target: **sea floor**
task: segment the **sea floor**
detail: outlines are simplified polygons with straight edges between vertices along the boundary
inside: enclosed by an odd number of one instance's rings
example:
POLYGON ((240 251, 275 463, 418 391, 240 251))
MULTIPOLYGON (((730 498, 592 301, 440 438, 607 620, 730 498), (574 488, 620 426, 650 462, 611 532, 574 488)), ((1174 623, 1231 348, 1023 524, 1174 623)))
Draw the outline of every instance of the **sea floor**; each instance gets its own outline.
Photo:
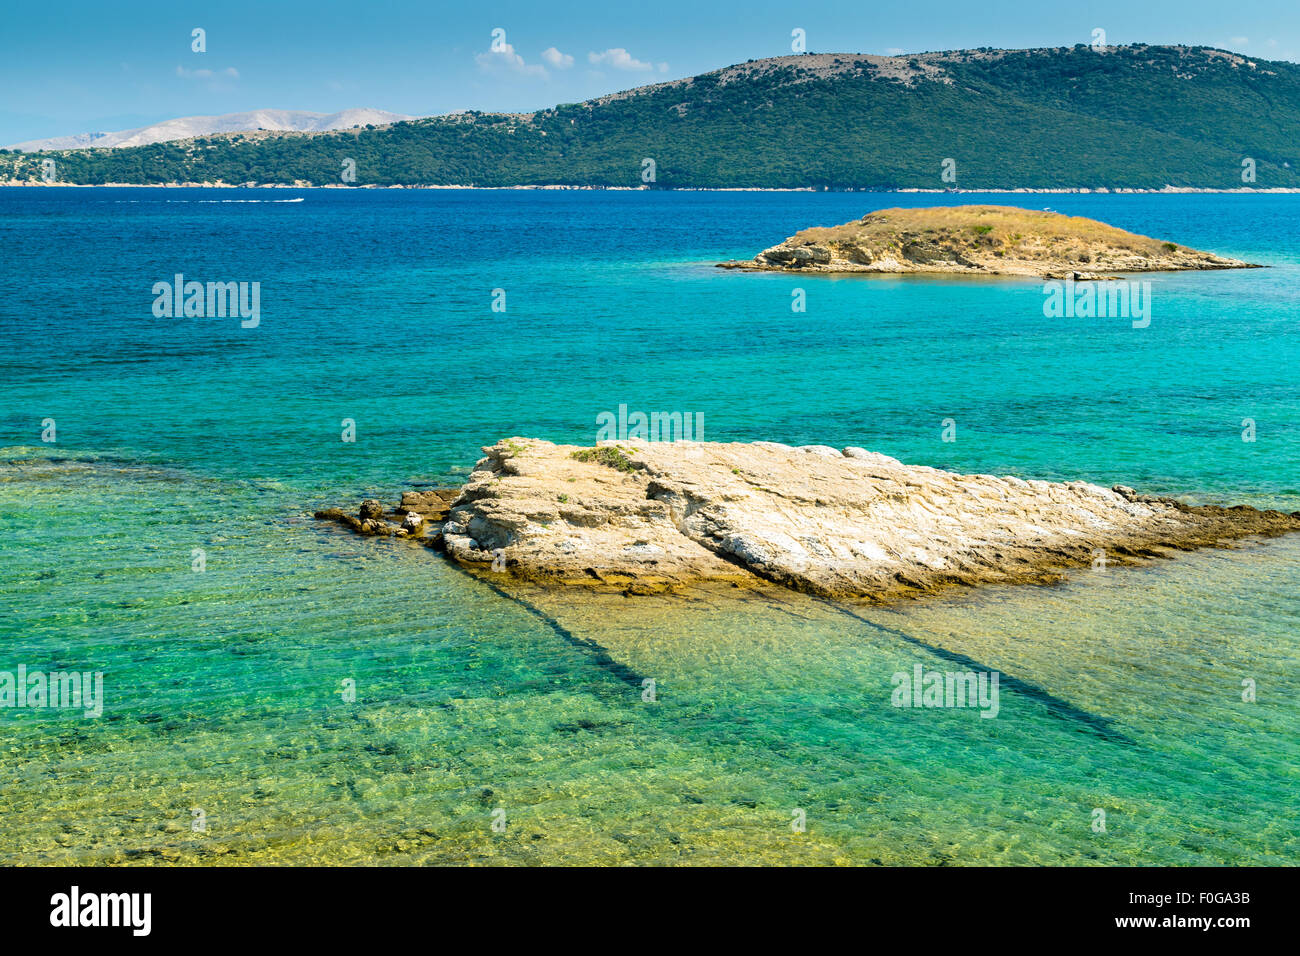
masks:
POLYGON ((490 573, 476 578, 411 542, 365 539, 309 519, 282 489, 118 462, 29 459, 0 466, 2 636, 8 657, 33 668, 102 670, 106 697, 101 718, 50 709, 5 712, 0 805, 0 857, 17 864, 260 863, 1272 864, 1300 862, 1300 824, 1286 808, 1297 789, 1297 576, 1300 536, 1201 552, 1144 567, 1078 571, 1057 587, 985 588, 886 607, 841 606, 794 593, 706 590, 650 598, 539 590, 490 573), (999 711, 894 707, 892 675, 921 666, 934 671, 995 670, 1001 675, 999 711), (1256 702, 1243 701, 1243 680, 1255 681, 1256 702), (205 570, 193 570, 193 547, 205 550, 205 570))

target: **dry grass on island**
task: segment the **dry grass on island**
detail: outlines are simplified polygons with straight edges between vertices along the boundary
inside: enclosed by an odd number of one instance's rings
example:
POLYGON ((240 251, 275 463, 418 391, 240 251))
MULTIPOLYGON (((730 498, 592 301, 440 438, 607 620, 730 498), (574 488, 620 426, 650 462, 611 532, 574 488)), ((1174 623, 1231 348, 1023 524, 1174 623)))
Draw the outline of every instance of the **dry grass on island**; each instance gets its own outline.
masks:
POLYGON ((977 205, 907 209, 895 208, 873 212, 856 221, 832 227, 811 227, 758 254, 753 260, 719 263, 722 268, 823 273, 943 273, 1087 279, 1107 278, 1112 273, 1254 268, 1253 264, 1126 231, 1092 219, 1016 207, 977 205))

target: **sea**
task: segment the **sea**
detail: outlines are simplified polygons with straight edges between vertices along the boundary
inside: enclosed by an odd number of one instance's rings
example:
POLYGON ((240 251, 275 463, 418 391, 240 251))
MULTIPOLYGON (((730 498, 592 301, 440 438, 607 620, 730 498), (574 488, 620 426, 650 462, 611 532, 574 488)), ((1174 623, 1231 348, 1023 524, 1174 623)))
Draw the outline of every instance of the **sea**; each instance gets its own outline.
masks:
POLYGON ((912 463, 965 472, 1115 484, 1195 502, 1300 510, 1300 195, 1222 194, 909 194, 818 192, 100 188, 0 188, 0 860, 8 864, 1255 865, 1300 863, 1300 536, 1244 542, 1140 566, 1077 568, 1056 585, 967 589, 887 606, 840 604, 786 591, 691 589, 667 597, 546 591, 495 573, 470 574, 410 541, 362 538, 311 517, 316 509, 464 482, 485 446, 512 435, 592 445, 601 414, 627 410, 697 415, 707 441, 861 446, 912 463), (1150 319, 1052 314, 1042 279, 768 274, 720 270, 810 226, 848 222, 878 208, 986 202, 1058 211, 1267 266, 1260 269, 1144 275, 1150 319), (997 673, 998 708, 897 705, 900 674, 997 673), (256 314, 188 315, 171 308, 176 278, 256 290, 256 314), (20 694, 23 673, 99 675, 95 707, 20 694))

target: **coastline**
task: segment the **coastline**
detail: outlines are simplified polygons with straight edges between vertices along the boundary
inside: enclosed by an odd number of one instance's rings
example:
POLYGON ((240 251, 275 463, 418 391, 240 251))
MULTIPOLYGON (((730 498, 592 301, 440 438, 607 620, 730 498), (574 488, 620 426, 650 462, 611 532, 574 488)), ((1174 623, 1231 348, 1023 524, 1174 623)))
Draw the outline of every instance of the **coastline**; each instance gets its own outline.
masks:
POLYGON ((358 190, 555 191, 672 192, 807 193, 925 194, 1068 195, 1161 195, 1212 194, 1275 195, 1300 193, 1300 187, 1232 188, 1166 186, 1159 188, 1129 187, 995 187, 975 189, 904 187, 897 188, 843 187, 818 189, 814 187, 753 187, 641 186, 546 184, 521 184, 505 186, 443 185, 419 184, 382 185, 311 184, 307 185, 277 183, 235 184, 217 182, 119 183, 91 184, 11 180, 0 182, 0 188, 121 188, 300 189, 358 190))

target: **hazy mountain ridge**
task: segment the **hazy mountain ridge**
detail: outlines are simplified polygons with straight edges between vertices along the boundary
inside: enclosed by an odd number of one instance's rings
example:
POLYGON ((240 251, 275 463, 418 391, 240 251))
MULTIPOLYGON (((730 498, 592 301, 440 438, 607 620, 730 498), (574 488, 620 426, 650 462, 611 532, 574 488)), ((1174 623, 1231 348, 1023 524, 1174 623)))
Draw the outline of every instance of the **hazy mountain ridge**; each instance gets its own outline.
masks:
POLYGON ((121 148, 188 139, 217 134, 263 130, 285 132, 317 132, 341 130, 369 124, 384 125, 412 119, 413 117, 370 108, 352 108, 329 114, 304 111, 267 109, 211 116, 194 116, 178 118, 138 128, 114 132, 97 132, 23 142, 7 148, 27 152, 89 148, 121 148))
MULTIPOLYGON (((543 185, 705 188, 1013 189, 1018 188, 1300 188, 1300 67, 1203 47, 1133 45, 1126 47, 948 51, 893 57, 856 54, 807 54, 750 61, 707 73, 523 114, 468 112, 335 133, 230 135, 112 150, 80 150, 56 154, 59 179, 66 182, 342 184, 340 169, 356 170, 348 185, 543 185)), ((0 178, 39 180, 39 162, 0 155, 0 178)))

